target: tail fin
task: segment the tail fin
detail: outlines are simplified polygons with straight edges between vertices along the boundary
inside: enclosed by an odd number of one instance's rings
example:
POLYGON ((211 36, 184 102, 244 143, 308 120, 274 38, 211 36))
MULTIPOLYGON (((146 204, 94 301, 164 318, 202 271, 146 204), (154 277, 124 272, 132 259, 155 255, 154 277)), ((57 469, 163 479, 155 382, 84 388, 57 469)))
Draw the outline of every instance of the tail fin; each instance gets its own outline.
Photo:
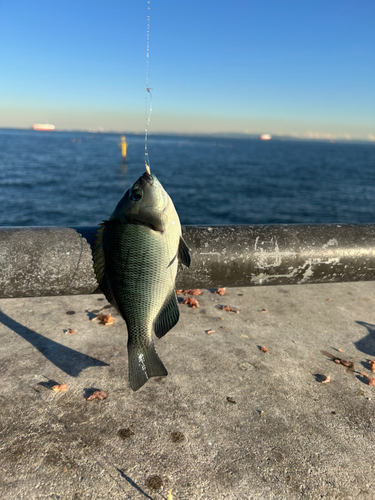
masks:
POLYGON ((129 383, 133 391, 137 391, 139 389, 147 382, 149 378, 159 376, 167 376, 168 373, 161 360, 156 352, 153 342, 152 341, 147 345, 141 345, 128 344, 129 383))

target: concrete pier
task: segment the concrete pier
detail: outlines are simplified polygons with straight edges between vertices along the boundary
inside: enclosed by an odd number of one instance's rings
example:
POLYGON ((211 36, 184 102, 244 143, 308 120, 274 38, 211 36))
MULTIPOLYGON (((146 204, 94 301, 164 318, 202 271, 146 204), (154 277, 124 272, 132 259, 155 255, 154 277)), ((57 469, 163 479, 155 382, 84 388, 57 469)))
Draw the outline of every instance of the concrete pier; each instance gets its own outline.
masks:
POLYGON ((2 500, 27 499, 131 499, 178 500, 375 499, 374 481, 375 447, 375 389, 360 372, 372 377, 368 361, 375 358, 375 282, 294 286, 231 288, 222 297, 204 288, 196 310, 180 303, 181 320, 165 338, 155 341, 157 350, 169 372, 168 377, 150 380, 140 391, 133 393, 127 383, 126 326, 113 309, 105 309, 116 318, 113 327, 91 320, 107 303, 102 295, 84 295, 6 299, 0 300, 0 488, 2 500), (86 401, 94 390, 106 391, 107 400, 86 401), (332 357, 354 362, 354 370, 333 361, 332 357), (67 384, 67 392, 55 392, 50 388, 57 384, 67 384), (231 305, 239 314, 218 309, 219 305, 231 305), (330 383, 321 383, 329 375, 330 383), (76 330, 74 334, 65 333, 69 329, 76 330))

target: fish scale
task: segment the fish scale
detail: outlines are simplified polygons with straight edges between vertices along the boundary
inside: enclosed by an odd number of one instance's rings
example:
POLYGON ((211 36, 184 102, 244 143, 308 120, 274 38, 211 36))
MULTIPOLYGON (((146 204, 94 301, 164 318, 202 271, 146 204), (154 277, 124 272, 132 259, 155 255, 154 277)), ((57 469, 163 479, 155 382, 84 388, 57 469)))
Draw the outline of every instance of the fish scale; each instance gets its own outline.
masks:
POLYGON ((107 298, 118 310, 127 324, 128 336, 129 381, 133 390, 138 390, 150 377, 167 375, 167 371, 156 352, 152 338, 152 329, 159 338, 166 334, 178 321, 179 313, 175 287, 175 280, 179 261, 190 266, 190 255, 186 245, 181 236, 181 228, 177 213, 171 200, 155 176, 145 173, 121 199, 110 218, 99 229, 94 251, 94 267, 100 287, 107 298))
MULTIPOLYGON (((117 302, 119 309, 129 328, 145 327, 151 332, 153 322, 165 300, 165 296, 173 290, 178 263, 177 258, 168 270, 168 265, 175 255, 168 254, 168 242, 165 235, 158 233, 145 226, 128 224, 122 224, 118 227, 116 244, 121 250, 118 255, 114 255, 111 265, 110 270, 117 269, 117 272, 113 273, 112 288, 118 298, 117 302), (130 245, 134 251, 126 256, 126 249, 130 245), (137 309, 132 306, 133 302, 138 302, 137 309)), ((169 245, 177 251, 179 236, 178 233, 175 245, 169 245)))

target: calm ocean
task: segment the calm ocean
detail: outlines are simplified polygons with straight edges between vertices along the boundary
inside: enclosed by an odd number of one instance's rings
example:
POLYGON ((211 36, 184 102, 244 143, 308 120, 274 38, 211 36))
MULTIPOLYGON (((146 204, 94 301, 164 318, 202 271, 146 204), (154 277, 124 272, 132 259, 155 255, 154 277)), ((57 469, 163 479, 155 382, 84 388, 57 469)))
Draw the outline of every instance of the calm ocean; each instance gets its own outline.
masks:
MULTIPOLYGON (((174 202, 183 224, 259 224, 282 223, 375 223, 375 144, 365 144, 212 138, 151 135, 149 139, 149 152, 152 172, 157 175, 174 202)), ((126 166, 122 164, 118 134, 75 132, 42 132, 0 129, 0 225, 7 226, 56 225, 67 226, 96 225, 109 216, 118 200, 144 171, 144 136, 127 134, 128 150, 126 166)))

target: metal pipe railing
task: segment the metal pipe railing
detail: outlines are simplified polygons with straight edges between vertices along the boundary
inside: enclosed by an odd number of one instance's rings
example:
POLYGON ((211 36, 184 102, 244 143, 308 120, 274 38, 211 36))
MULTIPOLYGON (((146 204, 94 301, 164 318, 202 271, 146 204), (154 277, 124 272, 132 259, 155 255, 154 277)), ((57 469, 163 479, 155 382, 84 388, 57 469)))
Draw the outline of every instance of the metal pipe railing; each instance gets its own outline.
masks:
MULTIPOLYGON (((232 287, 365 281, 375 280, 375 224, 349 224, 333 225, 273 225, 241 226, 183 226, 184 239, 191 251, 192 266, 179 272, 176 283, 177 288, 212 288, 220 286, 232 287)), ((0 298, 63 295, 88 294, 99 291, 93 268, 92 249, 96 231, 95 227, 64 228, 60 227, 2 227, 0 231, 0 298)))

